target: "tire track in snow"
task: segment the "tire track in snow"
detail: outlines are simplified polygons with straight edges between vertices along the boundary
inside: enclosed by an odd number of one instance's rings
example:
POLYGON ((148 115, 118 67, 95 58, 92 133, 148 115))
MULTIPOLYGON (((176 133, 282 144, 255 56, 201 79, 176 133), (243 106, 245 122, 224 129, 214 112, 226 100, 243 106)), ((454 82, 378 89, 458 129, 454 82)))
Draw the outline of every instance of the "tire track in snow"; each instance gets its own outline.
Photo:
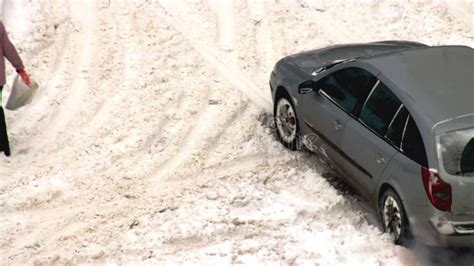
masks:
MULTIPOLYGON (((201 136, 205 130, 199 130, 200 134, 196 134, 196 128, 200 127, 205 128, 207 127, 199 125, 204 123, 203 114, 206 113, 209 115, 206 119, 210 119, 215 118, 213 114, 206 112, 208 96, 207 94, 199 100, 202 102, 198 111, 187 119, 195 121, 191 125, 183 122, 174 123, 169 119, 165 117, 156 128, 156 133, 147 137, 139 148, 142 152, 147 150, 151 153, 156 153, 158 157, 169 156, 162 159, 157 166, 149 168, 150 160, 156 161, 153 158, 154 154, 151 155, 152 158, 148 160, 144 158, 141 153, 137 151, 133 154, 128 156, 132 159, 135 159, 139 162, 134 164, 134 170, 129 174, 135 177, 142 179, 151 178, 151 183, 155 185, 161 182, 163 178, 179 167, 181 163, 184 163, 191 153, 198 148, 198 144, 203 140, 201 136), (167 144, 158 151, 154 151, 151 146, 157 139, 161 138, 164 130, 168 136, 172 136, 172 139, 167 139, 167 144)), ((187 103, 184 96, 180 95, 177 104, 169 109, 167 113, 183 113, 190 110, 194 107, 187 103)))
POLYGON ((314 10, 315 17, 319 17, 316 22, 324 32, 327 37, 333 44, 355 43, 361 40, 359 38, 348 30, 345 26, 340 24, 339 19, 331 19, 332 17, 326 12, 320 12, 321 8, 320 9, 321 2, 313 0, 298 0, 301 6, 308 7, 314 10))
MULTIPOLYGON (((150 135, 145 137, 143 141, 133 153, 127 156, 132 159, 139 161, 133 166, 135 170, 130 173, 133 176, 138 177, 151 183, 153 188, 158 187, 165 177, 169 177, 169 174, 176 169, 190 157, 194 151, 199 150, 200 146, 203 142, 208 122, 214 120, 216 116, 215 112, 208 112, 209 89, 204 92, 198 93, 194 91, 190 93, 184 92, 179 92, 177 103, 169 109, 166 109, 166 115, 158 124, 155 128, 157 132, 154 132, 150 135), (154 167, 149 167, 149 160, 143 158, 142 152, 150 151, 151 147, 146 147, 157 139, 161 137, 164 130, 166 130, 166 135, 174 137, 168 140, 168 144, 156 153, 161 157, 165 156, 170 152, 174 152, 154 167), (166 116, 173 113, 182 114, 186 112, 191 112, 191 117, 186 117, 190 120, 194 120, 192 124, 183 123, 183 121, 173 124, 166 116), (190 102, 194 98, 191 94, 196 94, 201 104, 194 111, 195 106, 190 102), (179 151, 169 151, 168 148, 172 149, 175 148, 179 151), (199 133, 194 132, 199 130, 199 133)), ((139 194, 143 194, 151 186, 147 185, 139 194)), ((172 104, 175 97, 172 97, 168 104, 172 104)), ((139 32, 139 27, 136 27, 135 31, 139 32)), ((151 194, 156 194, 152 188, 151 194)))
POLYGON ((233 4, 233 0, 206 0, 212 10, 216 13, 218 23, 217 27, 218 35, 218 43, 221 49, 225 51, 230 51, 234 50, 235 42, 235 34, 234 30, 235 28, 233 4))
MULTIPOLYGON (((200 40, 190 39, 186 29, 181 24, 177 18, 171 13, 169 13, 165 7, 159 3, 162 12, 162 16, 181 33, 182 36, 187 39, 189 43, 201 56, 208 63, 235 88, 239 90, 251 101, 261 108, 268 112, 272 110, 270 98, 270 94, 266 95, 256 88, 254 83, 246 78, 236 67, 228 65, 225 61, 222 60, 217 52, 218 49, 212 44, 204 43, 200 40)), ((228 11, 230 9, 226 8, 224 10, 228 11)))
MULTIPOLYGON (((118 161, 119 156, 127 152, 124 147, 128 145, 126 132, 130 130, 130 125, 123 124, 127 117, 128 113, 124 111, 123 105, 129 103, 127 96, 130 92, 140 66, 141 54, 135 52, 142 42, 137 36, 137 32, 134 28, 130 18, 131 14, 131 7, 123 1, 101 1, 99 16, 114 19, 102 21, 107 26, 102 37, 107 38, 100 49, 106 53, 114 53, 118 58, 112 62, 104 62, 110 64, 109 74, 100 77, 106 79, 100 88, 94 88, 94 95, 98 95, 100 99, 96 110, 90 118, 81 126, 85 145, 95 147, 92 156, 81 154, 82 159, 96 172, 102 173, 101 177, 97 177, 98 181, 103 183, 102 186, 95 184, 94 196, 104 204, 108 201, 107 196, 103 196, 104 190, 116 191, 115 187, 117 181, 112 176, 110 167, 111 161, 118 161), (106 141, 112 138, 116 138, 116 148, 111 151, 100 146, 108 146, 106 141), (103 136, 101 139, 97 138, 97 134, 103 136), (92 162, 87 157, 95 158, 92 162), (97 166, 98 162, 102 166, 97 166)), ((82 174, 85 179, 91 173, 85 170, 82 174)), ((91 185, 87 183, 83 185, 91 185)))
MULTIPOLYGON (((128 14, 123 12, 127 12, 128 8, 116 8, 118 1, 111 2, 97 2, 97 9, 104 11, 103 15, 114 19, 105 22, 97 20, 97 27, 101 22, 101 28, 97 32, 97 46, 99 51, 107 51, 115 54, 102 57, 104 53, 99 53, 99 59, 93 58, 103 65, 103 68, 93 76, 89 76, 88 80, 89 84, 99 84, 102 86, 94 87, 89 87, 87 93, 84 93, 83 101, 88 101, 88 110, 81 109, 81 121, 74 121, 74 125, 78 130, 78 134, 70 134, 63 137, 63 141, 67 143, 75 142, 80 138, 85 148, 90 145, 95 141, 96 135, 100 130, 110 132, 115 132, 114 127, 118 121, 110 118, 117 118, 117 113, 121 111, 118 107, 130 92, 130 80, 135 78, 138 74, 134 74, 138 68, 140 59, 135 58, 133 51, 136 49, 136 43, 131 43, 135 38, 128 38, 137 30, 131 29, 132 24, 127 21, 128 14), (119 54, 118 59, 115 55, 119 54), (110 121, 105 124, 104 121, 110 121)), ((58 152, 67 148, 70 152, 70 148, 65 146, 60 146, 55 150, 58 152)), ((75 152, 81 152, 82 148, 78 147, 75 152)))
MULTIPOLYGON (((178 167, 182 165, 197 152, 203 148, 203 144, 206 145, 206 137, 213 137, 205 134, 213 126, 208 122, 215 120, 219 113, 217 108, 208 107, 207 100, 205 100, 203 108, 209 109, 205 111, 200 111, 196 122, 192 128, 188 131, 187 136, 179 146, 180 147, 174 156, 169 158, 157 168, 157 172, 152 179, 157 181, 162 180, 164 177, 172 175, 178 167)), ((174 26, 194 49, 198 51, 206 62, 210 62, 214 69, 218 70, 223 67, 230 68, 227 66, 220 66, 224 63, 219 61, 219 56, 211 51, 213 49, 204 48, 203 44, 198 43, 194 40, 190 39, 185 32, 183 27, 171 16, 167 15, 166 9, 162 6, 160 6, 163 11, 163 17, 166 17, 170 24, 174 26)), ((233 31, 228 30, 228 26, 233 28, 232 18, 222 23, 222 18, 232 16, 229 12, 233 12, 232 5, 232 1, 216 3, 218 12, 225 12, 225 14, 218 15, 220 44, 229 44, 229 40, 233 40, 233 31), (227 34, 222 34, 223 30, 227 34)), ((264 107, 267 101, 254 97, 250 99, 255 101, 264 107)), ((229 80, 235 84, 235 78, 231 78, 227 75, 223 75, 229 80)), ((235 120, 237 116, 231 115, 228 124, 235 120)), ((219 136, 219 133, 213 135, 214 137, 219 136)), ((242 89, 242 83, 238 84, 242 89)), ((210 153, 207 150, 206 154, 210 153)), ((245 89, 244 92, 249 90, 245 89)))
MULTIPOLYGON (((219 147, 220 143, 219 143, 224 136, 229 134, 229 130, 231 126, 237 122, 239 118, 243 117, 245 115, 249 104, 245 103, 235 107, 236 109, 229 112, 225 117, 221 114, 216 117, 220 121, 215 124, 209 124, 207 127, 208 134, 201 137, 200 142, 199 149, 191 149, 195 152, 199 152, 199 158, 201 162, 205 163, 211 159, 214 151, 219 147)), ((217 107, 209 107, 212 108, 216 108, 215 112, 219 113, 223 110, 217 110, 217 107)))
POLYGON ((103 66, 102 72, 100 70, 98 78, 101 82, 96 82, 102 86, 93 88, 93 97, 98 99, 96 109, 91 113, 93 114, 82 127, 84 133, 90 136, 96 133, 102 127, 107 126, 102 122, 108 120, 115 114, 113 112, 126 95, 128 86, 117 86, 117 84, 122 84, 127 76, 128 65, 130 65, 130 61, 124 55, 130 53, 134 50, 128 41, 123 41, 124 36, 129 35, 123 33, 124 29, 123 15, 118 11, 124 11, 114 7, 118 2, 102 1, 100 9, 101 11, 100 20, 104 17, 108 17, 108 21, 99 21, 104 28, 100 31, 101 46, 100 50, 107 51, 107 57, 100 59, 103 66), (121 51, 128 51, 126 53, 121 51))
POLYGON ((95 48, 97 44, 97 15, 96 13, 97 9, 95 1, 83 1, 75 0, 70 2, 71 8, 75 10, 70 14, 76 14, 81 24, 81 36, 79 57, 75 69, 75 75, 71 85, 71 88, 66 98, 61 103, 54 118, 49 124, 48 129, 41 134, 41 142, 35 145, 35 149, 40 149, 45 147, 56 141, 58 137, 66 131, 73 118, 77 115, 81 108, 80 104, 88 90, 89 85, 88 80, 91 76, 92 67, 95 57, 96 52, 95 48), (82 16, 87 13, 90 16, 82 16))
POLYGON ((262 164, 274 165, 283 160, 284 162, 288 156, 287 154, 279 155, 272 154, 264 152, 257 153, 235 157, 235 158, 227 160, 222 160, 221 162, 210 165, 203 168, 201 175, 206 175, 207 173, 211 173, 214 175, 224 174, 228 174, 245 170, 254 170, 256 169, 255 165, 264 163, 262 164))
MULTIPOLYGON (((210 9, 213 10, 217 13, 218 25, 217 24, 219 38, 218 42, 222 49, 232 47, 228 44, 235 39, 233 20, 233 6, 232 8, 233 1, 217 2, 213 1, 209 1, 210 9)), ((228 70, 229 66, 219 66, 223 64, 219 59, 220 56, 216 54, 210 54, 213 49, 206 48, 206 53, 201 45, 204 44, 197 44, 196 40, 190 39, 178 22, 168 16, 170 22, 188 41, 201 55, 205 61, 209 62, 210 60, 212 66, 217 70, 224 67, 228 70)), ((160 179, 164 176, 169 175, 171 172, 184 162, 183 158, 189 157, 189 153, 183 155, 179 155, 168 160, 171 163, 166 163, 160 166, 160 169, 168 169, 163 173, 159 174, 157 179, 160 179)), ((224 125, 225 126, 220 126, 221 130, 219 130, 221 133, 214 134, 213 141, 215 136, 219 139, 226 131, 225 128, 241 114, 234 113, 224 125)), ((191 144, 193 141, 186 140, 181 147, 187 150, 189 149, 196 150, 195 145, 191 144)), ((202 130, 209 126, 198 124, 196 128, 191 130, 193 132, 198 131, 204 131, 202 130)), ((224 75, 228 81, 234 81, 234 87, 235 85, 235 78, 230 79, 228 75, 224 75)), ((257 103, 262 102, 260 99, 254 97, 252 100, 257 103)), ((206 44, 205 47, 214 46, 211 44, 206 44)), ((166 14, 166 9, 162 6, 166 14)), ((265 105, 267 104, 260 104, 260 106, 265 105)), ((210 154, 208 150, 206 154, 210 154)), ((182 154, 182 151, 177 152, 182 154)), ((240 88, 243 87, 239 84, 240 88)))
POLYGON ((119 61, 120 69, 111 68, 111 73, 103 87, 108 88, 112 87, 113 90, 107 89, 111 94, 104 99, 94 116, 90 120, 86 128, 89 135, 107 126, 111 132, 114 128, 109 124, 104 124, 104 121, 109 121, 119 113, 121 113, 118 107, 124 102, 129 94, 133 92, 133 88, 136 78, 140 76, 140 59, 135 52, 139 43, 133 41, 139 37, 138 32, 133 26, 129 17, 131 12, 129 7, 122 1, 110 1, 106 9, 112 9, 115 15, 114 20, 117 31, 115 36, 109 36, 116 39, 119 46, 117 52, 122 59, 119 61))
MULTIPOLYGON (((199 151, 202 146, 205 142, 205 135, 210 126, 210 122, 214 121, 218 115, 218 110, 215 108, 209 108, 208 102, 209 96, 209 91, 207 91, 206 95, 204 95, 199 112, 196 116, 196 120, 189 130, 184 134, 185 138, 179 145, 177 150, 174 155, 170 157, 163 163, 159 165, 152 177, 154 183, 159 183, 163 181, 163 178, 168 178, 187 160, 192 156, 194 152, 199 151)), ((159 185, 156 189, 160 189, 159 185)))
POLYGON ((51 124, 51 130, 49 133, 52 138, 56 138, 56 136, 65 131, 70 122, 80 109, 80 104, 87 92, 90 85, 89 85, 88 81, 92 74, 93 67, 93 63, 95 59, 97 42, 97 13, 96 1, 71 1, 72 9, 81 14, 78 15, 82 25, 81 48, 80 57, 78 61, 78 66, 75 78, 71 86, 72 87, 71 92, 61 105, 58 111, 58 114, 55 119, 51 124), (78 10, 82 10, 82 12, 78 12, 78 10), (84 14, 88 14, 88 16, 84 16, 84 14))
MULTIPOLYGON (((258 67, 262 73, 270 72, 272 67, 275 62, 273 51, 274 51, 271 32, 269 29, 268 20, 266 12, 265 2, 263 1, 247 0, 247 7, 254 24, 254 31, 256 42, 256 55, 258 59, 258 67)), ((273 4, 271 1, 269 4, 273 4)))
MULTIPOLYGON (((116 35, 109 37, 119 40, 120 45, 117 52, 122 59, 118 69, 113 68, 109 84, 105 86, 111 95, 102 102, 101 108, 87 124, 85 131, 92 145, 99 143, 94 155, 96 162, 88 162, 95 171, 103 174, 96 179, 103 184, 94 184, 95 190, 92 194, 103 204, 107 204, 110 200, 107 195, 108 190, 120 193, 124 192, 124 182, 128 186, 125 192, 138 195, 145 191, 148 184, 146 180, 139 179, 129 182, 117 175, 119 169, 124 171, 124 162, 133 160, 141 162, 139 156, 141 150, 136 149, 137 144, 131 132, 137 130, 135 122, 140 117, 131 117, 130 113, 124 111, 131 105, 141 104, 142 97, 139 86, 141 86, 137 81, 140 77, 146 49, 144 40, 140 34, 140 30, 134 19, 137 14, 134 10, 136 4, 125 1, 113 1, 104 6, 105 14, 101 14, 106 17, 110 16, 109 11, 113 14, 115 20, 112 24, 117 30, 116 35), (99 146, 114 146, 113 150, 104 149, 99 146), (96 133, 105 137, 100 140, 96 140, 96 133), (113 84, 119 84, 118 93, 112 93, 117 91, 113 84), (99 169, 96 165, 98 161, 102 164, 99 169)), ((118 195, 119 199, 115 198, 116 204, 119 204, 121 209, 127 208, 132 202, 118 195)), ((104 215, 114 215, 115 208, 108 208, 104 215)), ((81 175, 85 178, 92 173, 86 171, 81 175)), ((139 162, 129 167, 139 167, 139 162)))
MULTIPOLYGON (((53 240, 57 240, 57 236, 66 228, 71 225, 71 220, 75 217, 69 217, 65 219, 64 212, 68 212, 70 208, 64 207, 60 207, 55 209, 43 210, 39 210, 28 214, 14 215, 14 218, 20 225, 31 219, 35 219, 35 223, 41 224, 41 227, 33 227, 31 228, 27 226, 24 231, 16 232, 22 237, 18 237, 10 244, 16 247, 15 250, 22 250, 14 254, 9 254, 8 259, 14 260, 28 252, 28 247, 39 245, 34 252, 35 255, 41 253, 53 240), (47 239, 43 239, 44 234, 50 237, 47 239)), ((29 254, 30 257, 33 254, 29 254)))
MULTIPOLYGON (((149 135, 143 143, 141 147, 142 150, 146 150, 150 153, 155 152, 160 152, 166 149, 169 145, 169 143, 157 151, 153 149, 156 142, 157 142, 163 137, 161 133, 166 130, 170 135, 175 136, 181 127, 177 125, 172 126, 172 122, 170 118, 165 116, 155 127, 157 131, 154 135, 149 135)), ((177 98, 176 103, 174 98, 172 98, 164 105, 171 106, 168 113, 183 113, 185 109, 184 102, 185 97, 184 92, 180 92, 179 96, 177 98)))
POLYGON ((246 115, 246 112, 248 108, 248 104, 244 102, 237 110, 230 114, 230 115, 225 122, 219 125, 219 128, 216 133, 214 133, 212 137, 212 141, 213 145, 209 147, 208 146, 207 153, 208 155, 218 148, 219 142, 223 136, 224 136, 230 133, 229 132, 230 126, 238 121, 238 119, 246 115))

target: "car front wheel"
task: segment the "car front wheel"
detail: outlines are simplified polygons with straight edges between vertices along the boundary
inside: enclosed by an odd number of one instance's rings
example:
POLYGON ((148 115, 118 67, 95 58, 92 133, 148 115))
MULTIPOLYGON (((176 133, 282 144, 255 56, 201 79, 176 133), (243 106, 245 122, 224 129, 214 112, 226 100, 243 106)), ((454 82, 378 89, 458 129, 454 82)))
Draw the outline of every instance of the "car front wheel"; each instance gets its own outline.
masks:
POLYGON ((405 243, 409 237, 409 227, 407 218, 401 201, 399 197, 393 189, 387 189, 384 194, 381 200, 380 205, 381 212, 382 216, 382 220, 385 232, 389 233, 391 237, 393 242, 398 245, 405 243))
POLYGON ((299 133, 299 129, 297 117, 294 107, 291 101, 288 96, 283 96, 276 100, 274 108, 274 116, 278 137, 281 143, 287 148, 293 150, 297 150, 299 143, 298 135, 299 133))

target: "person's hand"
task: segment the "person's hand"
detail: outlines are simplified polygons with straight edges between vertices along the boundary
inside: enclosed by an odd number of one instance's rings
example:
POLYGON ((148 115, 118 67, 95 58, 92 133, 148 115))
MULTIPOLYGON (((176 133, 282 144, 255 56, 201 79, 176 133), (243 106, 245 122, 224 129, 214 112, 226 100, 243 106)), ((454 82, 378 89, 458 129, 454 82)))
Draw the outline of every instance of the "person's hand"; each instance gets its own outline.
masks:
POLYGON ((20 76, 23 82, 29 87, 31 85, 31 81, 29 75, 26 71, 25 69, 22 69, 18 71, 18 73, 20 76))

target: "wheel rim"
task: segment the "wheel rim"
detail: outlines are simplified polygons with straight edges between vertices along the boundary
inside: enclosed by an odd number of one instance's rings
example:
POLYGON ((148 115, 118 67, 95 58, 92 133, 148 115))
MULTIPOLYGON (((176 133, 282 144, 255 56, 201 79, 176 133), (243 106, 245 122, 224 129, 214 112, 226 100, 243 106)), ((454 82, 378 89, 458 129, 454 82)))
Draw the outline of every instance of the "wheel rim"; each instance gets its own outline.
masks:
POLYGON ((296 127, 297 129, 296 120, 296 116, 292 106, 290 102, 287 99, 283 98, 279 100, 277 107, 277 112, 276 122, 278 131, 282 139, 287 143, 292 143, 296 135, 296 127))
POLYGON ((397 201, 390 195, 386 197, 384 202, 383 215, 386 230, 387 230, 391 236, 393 241, 398 241, 401 235, 402 229, 402 224, 401 209, 397 201))

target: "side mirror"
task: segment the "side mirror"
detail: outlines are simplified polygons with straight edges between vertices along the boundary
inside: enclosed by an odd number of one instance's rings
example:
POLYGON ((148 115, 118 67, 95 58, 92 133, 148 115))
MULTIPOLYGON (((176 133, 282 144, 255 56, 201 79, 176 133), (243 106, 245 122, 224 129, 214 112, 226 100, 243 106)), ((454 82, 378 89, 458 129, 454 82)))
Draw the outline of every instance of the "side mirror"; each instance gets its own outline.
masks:
POLYGON ((316 82, 310 80, 302 83, 298 86, 298 93, 301 94, 307 94, 312 92, 316 92, 319 91, 318 87, 316 86, 316 82))

